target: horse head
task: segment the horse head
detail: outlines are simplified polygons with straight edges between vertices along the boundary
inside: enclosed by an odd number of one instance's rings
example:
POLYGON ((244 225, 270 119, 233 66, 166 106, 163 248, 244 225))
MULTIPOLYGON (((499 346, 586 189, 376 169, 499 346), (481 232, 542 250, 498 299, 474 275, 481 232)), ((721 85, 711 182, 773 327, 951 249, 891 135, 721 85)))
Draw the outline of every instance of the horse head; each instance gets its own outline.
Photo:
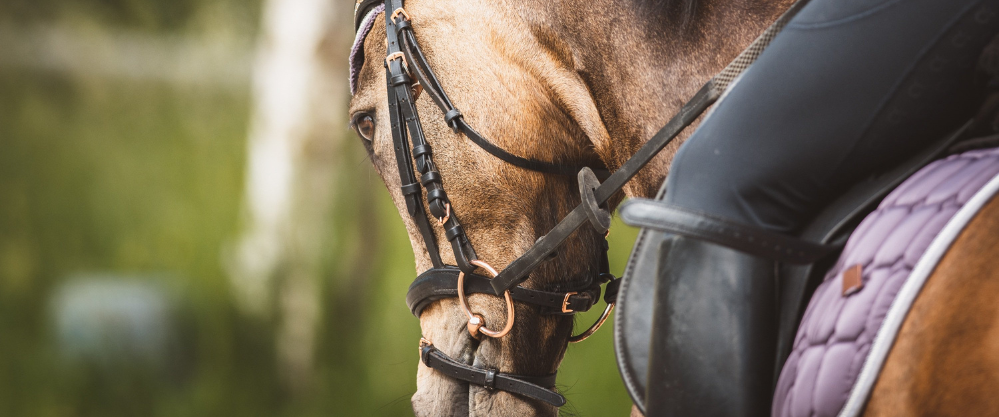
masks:
MULTIPOLYGON (((500 271, 545 235, 582 200, 576 175, 527 169, 502 159, 468 137, 438 106, 442 89, 466 123, 504 153, 550 166, 616 169, 656 132, 693 92, 741 50, 785 7, 787 2, 746 1, 740 2, 683 2, 543 1, 511 2, 407 0, 403 13, 392 7, 372 12, 355 47, 356 91, 350 105, 351 120, 407 227, 419 273, 439 266, 429 248, 439 249, 440 263, 473 269, 451 249, 457 219, 477 259, 500 271), (412 162, 415 150, 407 150, 404 166, 397 157, 389 99, 398 95, 387 83, 386 66, 393 74, 419 71, 411 53, 387 57, 394 47, 386 39, 386 26, 409 25, 439 85, 422 85, 411 90, 422 134, 430 148, 437 184, 447 192, 447 207, 429 207, 430 193, 422 190, 417 210, 407 198, 400 172, 412 169, 419 181, 426 167, 412 162)), ((515 302, 513 326, 501 337, 484 337, 470 322, 469 312, 481 318, 483 327, 496 331, 507 326, 508 310, 504 298, 490 293, 468 293, 466 312, 458 298, 440 298, 418 311, 424 339, 452 360, 479 369, 539 378, 554 373, 565 352, 574 324, 571 316, 529 303, 515 302)), ((555 415, 557 407, 505 391, 464 382, 421 364, 413 406, 417 415, 474 415, 496 413, 523 415, 555 415)), ((590 285, 601 270, 604 236, 597 226, 583 225, 519 285, 526 289, 567 294, 582 285, 590 285)), ((649 196, 659 187, 677 142, 624 188, 625 194, 649 196)), ((402 114, 397 118, 413 137, 412 117, 402 114)), ((615 195, 605 208, 611 211, 623 195, 615 195)), ((484 268, 476 269, 479 274, 492 275, 484 268)))

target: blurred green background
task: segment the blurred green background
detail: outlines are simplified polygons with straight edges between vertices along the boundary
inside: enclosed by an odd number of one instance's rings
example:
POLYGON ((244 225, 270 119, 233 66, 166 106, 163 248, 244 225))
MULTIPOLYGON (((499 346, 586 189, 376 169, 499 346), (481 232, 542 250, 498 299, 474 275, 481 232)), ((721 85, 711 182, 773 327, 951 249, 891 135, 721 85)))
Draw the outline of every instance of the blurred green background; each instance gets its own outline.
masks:
MULTIPOLYGON (((324 13, 315 48, 305 50, 316 66, 308 87, 310 123, 301 140, 281 148, 256 147, 253 138, 266 133, 260 69, 277 44, 266 23, 288 0, 6 0, 0 3, 0 416, 298 416, 409 415, 418 357, 419 326, 403 301, 414 272, 413 254, 399 216, 346 122, 346 61, 352 35, 352 1, 316 2, 324 13), (260 223, 270 212, 252 209, 252 171, 261 179, 283 178, 280 163, 276 174, 252 168, 254 148, 265 156, 292 149, 290 173, 280 222, 260 223), (242 275, 264 277, 249 282, 242 275)), ((626 415, 631 407, 613 359, 610 325, 585 343, 570 346, 557 381, 569 400, 563 415, 626 415)), ((611 238, 613 271, 620 274, 636 232, 616 223, 611 238)), ((599 307, 577 319, 585 327, 599 314, 599 307)))

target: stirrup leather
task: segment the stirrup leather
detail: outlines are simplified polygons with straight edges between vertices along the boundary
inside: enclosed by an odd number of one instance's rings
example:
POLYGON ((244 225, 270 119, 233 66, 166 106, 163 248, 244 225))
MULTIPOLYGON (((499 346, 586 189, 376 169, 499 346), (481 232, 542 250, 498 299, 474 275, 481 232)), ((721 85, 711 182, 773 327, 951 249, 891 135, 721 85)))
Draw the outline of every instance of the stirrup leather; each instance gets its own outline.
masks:
POLYGON ((656 200, 634 198, 625 202, 619 210, 623 222, 631 226, 642 227, 707 241, 752 255, 777 261, 795 264, 810 264, 842 249, 837 245, 830 245, 812 242, 706 215, 684 209, 656 200))

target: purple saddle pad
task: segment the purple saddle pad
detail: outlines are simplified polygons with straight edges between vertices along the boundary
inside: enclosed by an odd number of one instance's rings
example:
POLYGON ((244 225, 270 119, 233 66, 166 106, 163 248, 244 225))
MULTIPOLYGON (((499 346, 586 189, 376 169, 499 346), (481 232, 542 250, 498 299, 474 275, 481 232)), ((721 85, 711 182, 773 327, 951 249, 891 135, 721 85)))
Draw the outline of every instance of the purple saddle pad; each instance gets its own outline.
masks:
POLYGON ((812 296, 796 335, 792 351, 779 377, 772 409, 774 417, 850 416, 860 412, 909 307, 939 258, 970 218, 994 194, 999 182, 999 148, 971 151, 933 162, 908 179, 886 197, 876 210, 867 216, 852 235, 839 259, 812 296), (844 274, 849 282, 856 282, 857 264, 861 269, 859 290, 844 291, 844 274))

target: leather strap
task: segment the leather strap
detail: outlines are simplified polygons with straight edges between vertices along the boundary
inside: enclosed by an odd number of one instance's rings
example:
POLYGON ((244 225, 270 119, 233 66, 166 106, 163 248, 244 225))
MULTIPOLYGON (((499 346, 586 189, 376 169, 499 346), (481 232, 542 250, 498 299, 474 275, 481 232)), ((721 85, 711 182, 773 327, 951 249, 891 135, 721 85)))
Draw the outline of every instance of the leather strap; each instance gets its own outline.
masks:
MULTIPOLYGON (((719 99, 731 83, 741 75, 759 56, 784 26, 808 1, 799 0, 723 70, 704 85, 680 110, 677 114, 602 184, 594 193, 598 204, 604 204, 644 167, 684 129, 696 120, 705 110, 719 99)), ((527 252, 507 266, 492 282, 495 293, 499 294, 526 279, 529 273, 539 265, 573 233, 586 219, 582 206, 585 202, 578 206, 541 240, 531 247, 527 252)))
MULTIPOLYGON (((506 267, 491 283, 495 294, 499 295, 527 279, 528 274, 543 262, 577 229, 596 212, 585 208, 592 208, 593 199, 598 205, 603 205, 679 134, 722 95, 727 87, 756 59, 786 22, 786 16, 791 15, 804 3, 799 2, 721 72, 705 84, 662 129, 593 192, 593 197, 584 201, 567 215, 555 228, 536 242, 529 250, 506 267)), ((404 0, 385 0, 386 8, 385 15, 389 57, 401 51, 409 63, 403 72, 402 59, 394 59, 387 63, 389 90, 396 89, 395 99, 389 94, 390 108, 396 103, 406 122, 397 124, 398 116, 392 125, 397 155, 410 153, 405 140, 407 124, 414 148, 427 146, 410 90, 414 82, 408 77, 410 70, 441 110, 446 120, 456 132, 461 131, 474 142, 491 154, 514 165, 543 172, 566 173, 566 166, 515 156, 486 140, 469 126, 447 96, 426 60, 414 35, 412 25, 407 21, 394 22, 390 12, 402 7, 404 0)), ((468 261, 476 259, 471 245, 457 223, 456 216, 452 216, 446 227, 459 268, 467 273, 475 270, 468 261)), ((418 157, 417 164, 422 174, 426 174, 425 168, 436 170, 422 158, 430 159, 428 155, 418 157)), ((446 200, 435 197, 431 203, 431 211, 439 211, 446 200)), ((426 241, 429 236, 424 230, 425 216, 414 216, 426 241)), ((433 254, 435 248, 428 242, 427 246, 432 258, 440 256, 433 254)), ((404 179, 403 184, 413 184, 404 179)), ((428 196, 432 188, 428 184, 428 196)))
MULTIPOLYGON (((566 315, 588 311, 600 298, 602 279, 598 281, 591 279, 583 290, 564 292, 555 292, 535 290, 517 286, 510 290, 512 300, 541 307, 544 314, 566 315)), ((433 268, 420 275, 410 286, 405 299, 413 315, 419 317, 425 307, 431 303, 440 299, 457 297, 457 284, 459 269, 447 266, 442 268, 433 268)), ((489 278, 478 274, 465 274, 465 293, 493 294, 489 278)))
POLYGON ((384 3, 384 0, 358 0, 355 2, 354 19, 354 28, 355 34, 367 13, 371 9, 375 7, 379 4, 384 3))
MULTIPOLYGON (((685 128, 691 124, 701 113, 717 100, 723 90, 716 89, 710 80, 662 129, 593 192, 598 204, 603 205, 631 179, 685 128)), ((537 267, 588 219, 585 209, 581 203, 564 218, 546 235, 541 238, 521 256, 513 261, 491 281, 495 293, 499 294, 527 279, 529 273, 537 267)))
POLYGON ((421 345, 421 360, 427 366, 449 377, 491 389, 495 389, 542 401, 556 407, 560 407, 566 403, 566 398, 554 390, 557 373, 539 377, 518 375, 499 372, 491 369, 480 369, 453 360, 431 344, 421 345))
MULTIPOLYGON (((418 227, 435 268, 444 267, 436 242, 436 237, 427 214, 446 220, 442 226, 451 245, 458 268, 470 274, 477 268, 469 263, 478 258, 461 225, 459 217, 451 206, 432 158, 432 149, 426 140, 415 104, 412 88, 413 82, 409 73, 414 67, 397 55, 394 59, 386 59, 386 75, 392 135, 400 178, 408 212, 418 227), (429 213, 425 211, 420 190, 421 183, 427 194, 429 213), (413 164, 420 172, 420 183, 416 177, 413 164), (418 155, 410 150, 418 150, 418 155)), ((386 0, 385 20, 388 56, 392 56, 402 51, 396 23, 392 17, 393 11, 402 7, 402 0, 386 0)), ((407 24, 400 27, 411 27, 403 20, 407 24)))
MULTIPOLYGON (((396 149, 395 155, 401 182, 401 186, 408 212, 416 224, 426 245, 434 267, 440 267, 444 265, 437 248, 437 240, 424 210, 421 188, 417 180, 410 158, 408 136, 404 119, 403 108, 411 107, 412 97, 408 86, 404 83, 392 85, 391 80, 395 77, 405 77, 401 64, 398 60, 390 60, 386 66, 386 77, 391 81, 387 89, 390 120, 392 127, 392 134, 396 149)), ((397 41, 393 35, 388 36, 390 50, 397 47, 397 41)), ((419 121, 417 117, 414 123, 418 129, 419 121)))
POLYGON ((629 225, 648 228, 708 241, 753 255, 769 259, 796 264, 810 264, 840 250, 839 246, 816 243, 702 214, 690 211, 655 200, 635 198, 624 203, 619 210, 622 221, 629 225))
MULTIPOLYGON (((514 155, 492 143, 481 135, 464 120, 463 115, 453 104, 439 82, 417 42, 411 26, 403 25, 398 28, 398 34, 403 45, 402 50, 411 66, 414 75, 439 108, 444 116, 445 120, 454 131, 462 133, 478 146, 492 155, 514 166, 538 172, 573 176, 585 166, 541 161, 531 158, 526 158, 514 155)), ((603 173, 605 177, 609 174, 607 170, 599 168, 593 171, 603 173)))

